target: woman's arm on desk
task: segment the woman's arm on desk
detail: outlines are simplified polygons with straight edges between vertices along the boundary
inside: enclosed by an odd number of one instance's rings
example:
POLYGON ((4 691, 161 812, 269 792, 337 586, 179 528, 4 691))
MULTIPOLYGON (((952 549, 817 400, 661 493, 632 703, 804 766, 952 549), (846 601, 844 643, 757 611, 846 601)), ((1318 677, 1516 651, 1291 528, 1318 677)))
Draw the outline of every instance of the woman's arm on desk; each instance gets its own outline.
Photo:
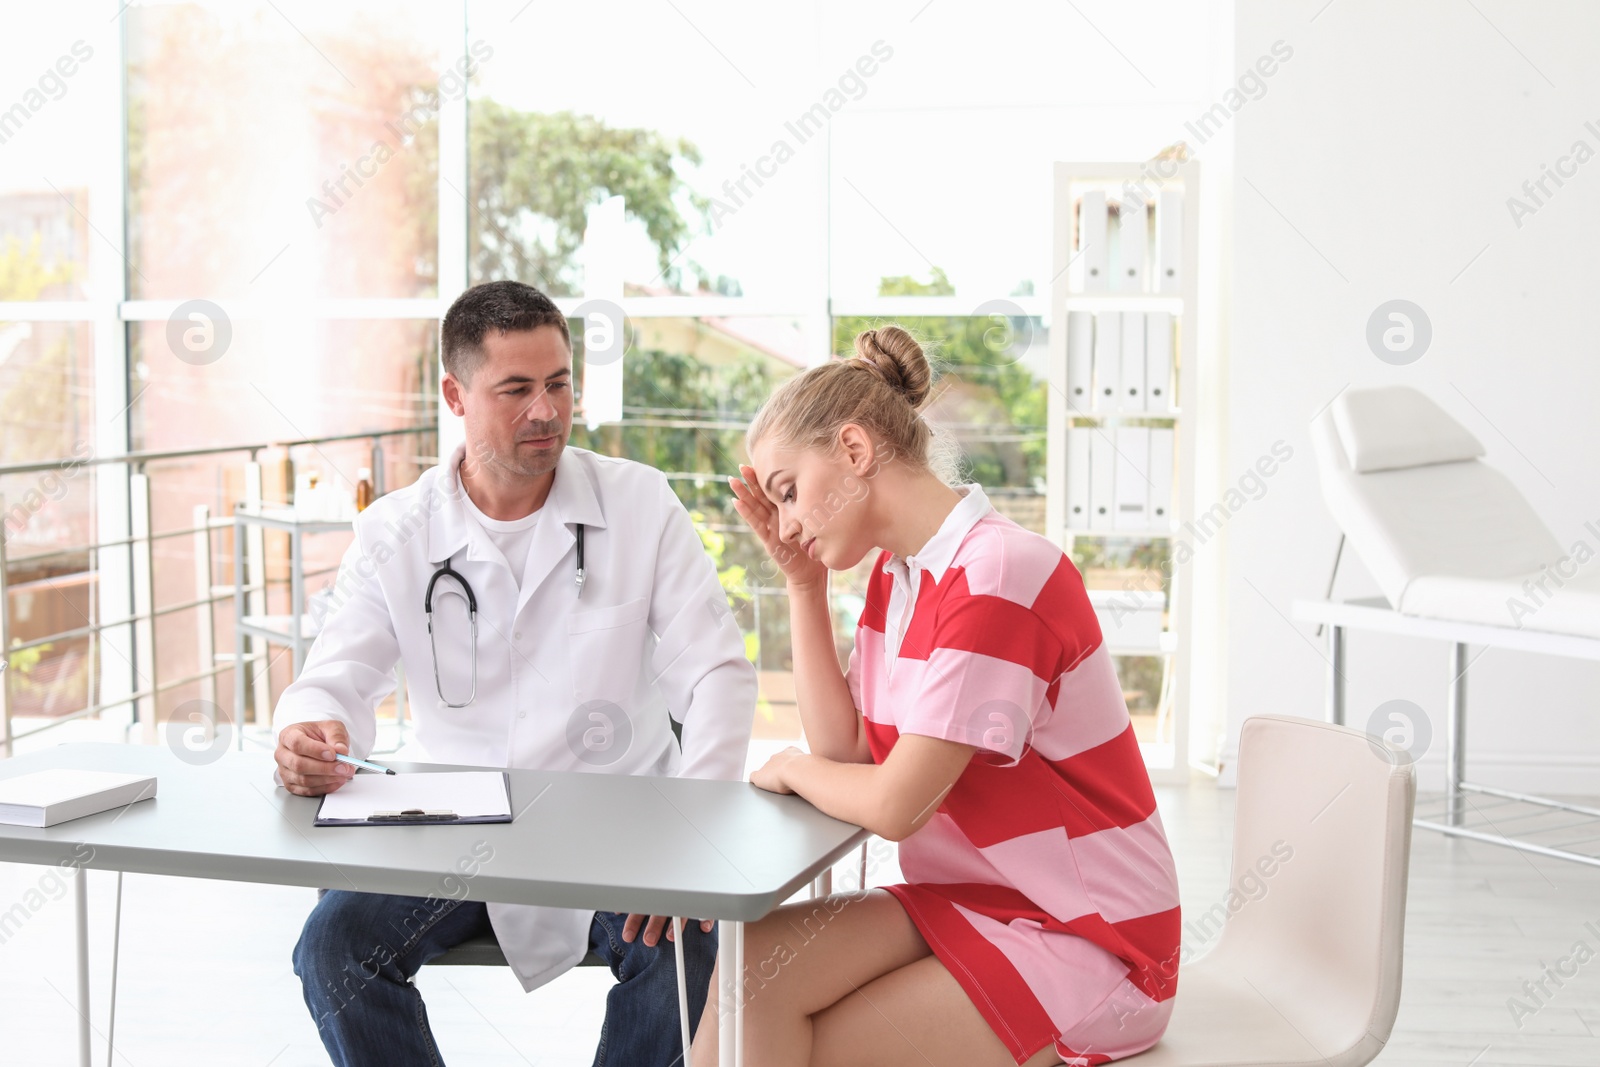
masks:
POLYGON ((777 754, 751 776, 752 784, 773 792, 798 794, 828 815, 860 826, 887 840, 901 841, 922 827, 938 809, 970 761, 976 747, 922 735, 901 735, 882 764, 838 762, 791 747, 777 754))

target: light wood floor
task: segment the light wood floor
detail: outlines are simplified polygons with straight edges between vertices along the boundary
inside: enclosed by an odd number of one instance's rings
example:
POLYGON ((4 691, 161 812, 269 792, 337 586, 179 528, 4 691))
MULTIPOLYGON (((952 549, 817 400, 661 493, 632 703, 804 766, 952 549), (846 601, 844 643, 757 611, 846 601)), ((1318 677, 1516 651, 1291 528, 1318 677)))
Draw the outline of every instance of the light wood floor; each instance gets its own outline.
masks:
MULTIPOLYGON (((1600 955, 1586 964, 1539 1011, 1517 1023, 1507 1003, 1581 941, 1600 954, 1600 904, 1600 871, 1419 831, 1414 838, 1403 1001, 1393 1039, 1377 1063, 1391 1065, 1593 1067, 1600 1058, 1600 955)), ((126 879, 116 1064, 144 1067, 195 1064, 288 1067, 326 1063, 289 964, 289 953, 314 896, 309 890, 138 876, 126 879)), ((585 1067, 591 1063, 610 975, 597 969, 577 971, 528 996, 505 969, 425 969, 420 981, 439 1040, 451 1064, 585 1067)), ((41 868, 0 864, 0 912, 36 889, 42 905, 0 948, 0 1062, 27 1067, 75 1064, 70 887, 45 881, 41 868)), ((1177 854, 1185 908, 1197 914, 1226 892, 1233 795, 1200 779, 1189 787, 1159 789, 1161 808, 1177 854)), ((90 885, 97 991, 93 1018, 103 1035, 113 875, 92 871, 90 885)), ((888 864, 874 873, 873 882, 894 881, 898 874, 888 864)), ((105 1063, 104 1041, 98 1041, 96 1063, 105 1063)))

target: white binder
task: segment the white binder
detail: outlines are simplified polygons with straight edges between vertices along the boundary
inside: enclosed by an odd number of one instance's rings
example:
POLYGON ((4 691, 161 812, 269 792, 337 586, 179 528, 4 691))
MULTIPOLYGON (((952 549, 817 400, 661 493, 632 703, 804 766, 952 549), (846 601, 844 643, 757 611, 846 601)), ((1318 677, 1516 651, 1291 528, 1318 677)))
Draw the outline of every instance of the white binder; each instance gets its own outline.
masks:
POLYGON ((1151 526, 1148 514, 1150 496, 1148 474, 1151 433, 1147 427, 1118 427, 1115 431, 1117 455, 1114 498, 1115 510, 1113 528, 1119 530, 1145 531, 1151 526))
POLYGON ((1152 312, 1147 315, 1145 361, 1146 372, 1145 393, 1145 411, 1168 413, 1173 407, 1173 315, 1169 312, 1152 312))
POLYGON ((1078 245, 1075 252, 1079 257, 1083 291, 1103 291, 1109 288, 1109 250, 1107 216, 1107 198, 1104 191, 1086 191, 1079 200, 1078 245))
POLYGON ((1075 311, 1068 314, 1067 331, 1067 370, 1066 383, 1068 410, 1070 414, 1087 413, 1093 408, 1093 346, 1094 316, 1091 312, 1075 311))
POLYGON ((1146 284, 1149 239, 1147 202, 1142 195, 1131 193, 1121 201, 1119 216, 1119 267, 1114 288, 1121 291, 1144 292, 1146 284))
POLYGON ((1183 195, 1175 190, 1162 190, 1157 194, 1155 219, 1156 245, 1155 267, 1156 275, 1155 291, 1165 294, 1181 294, 1183 283, 1182 261, 1183 241, 1183 195))
POLYGON ((1090 528, 1091 480, 1091 440, 1096 432, 1088 427, 1074 426, 1067 430, 1066 485, 1066 526, 1074 530, 1085 530, 1090 528))
POLYGON ((1174 433, 1172 428, 1152 428, 1149 432, 1149 524, 1152 529, 1167 530, 1171 528, 1173 513, 1174 433))
POLYGON ((1114 529, 1115 481, 1117 452, 1113 445, 1112 431, 1106 428, 1086 430, 1090 435, 1090 504, 1089 529, 1097 531, 1114 529))
POLYGON ((1118 411, 1121 369, 1121 314, 1109 311, 1095 316, 1093 356, 1093 400, 1091 411, 1098 413, 1118 411))
POLYGON ((1119 386, 1115 409, 1125 411, 1142 411, 1145 407, 1146 374, 1145 355, 1145 312, 1122 312, 1121 319, 1119 386))

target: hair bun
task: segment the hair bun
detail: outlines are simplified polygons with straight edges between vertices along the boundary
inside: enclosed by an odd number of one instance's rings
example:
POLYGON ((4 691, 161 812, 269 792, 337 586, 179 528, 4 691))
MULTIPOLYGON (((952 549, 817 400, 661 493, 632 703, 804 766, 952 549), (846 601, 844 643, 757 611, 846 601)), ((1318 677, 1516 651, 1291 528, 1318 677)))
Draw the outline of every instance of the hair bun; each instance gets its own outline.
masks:
POLYGON ((898 326, 890 325, 881 328, 863 331, 855 337, 855 348, 858 357, 872 368, 879 377, 915 408, 920 408, 930 395, 932 380, 931 369, 921 345, 906 331, 898 326))

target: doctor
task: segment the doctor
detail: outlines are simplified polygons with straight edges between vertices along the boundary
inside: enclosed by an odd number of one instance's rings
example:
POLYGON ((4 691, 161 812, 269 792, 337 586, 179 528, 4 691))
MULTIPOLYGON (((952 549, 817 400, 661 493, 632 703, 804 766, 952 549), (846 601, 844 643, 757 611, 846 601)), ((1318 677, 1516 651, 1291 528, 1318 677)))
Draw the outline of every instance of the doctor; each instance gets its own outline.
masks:
MULTIPOLYGON (((291 793, 314 796, 337 790, 353 771, 333 754, 366 756, 375 742, 375 707, 392 688, 395 663, 403 663, 420 760, 481 766, 736 779, 743 776, 757 683, 716 575, 687 514, 656 469, 566 446, 573 413, 572 352, 566 317, 548 298, 528 285, 504 280, 474 287, 455 301, 442 323, 443 396, 465 425, 465 445, 410 486, 379 499, 358 518, 323 627, 298 679, 285 690, 275 711, 277 777, 291 793), (681 748, 668 719, 681 723, 681 748)), ((413 976, 424 963, 456 944, 492 930, 522 985, 531 992, 596 951, 616 974, 595 1065, 667 1066, 681 1059, 674 958, 659 917, 481 903, 468 899, 476 856, 431 898, 329 891, 319 900, 294 951, 294 967, 328 1053, 337 1065, 441 1062, 413 976)), ((690 922, 684 929, 691 1021, 700 1016, 716 952, 712 924, 690 922)))

